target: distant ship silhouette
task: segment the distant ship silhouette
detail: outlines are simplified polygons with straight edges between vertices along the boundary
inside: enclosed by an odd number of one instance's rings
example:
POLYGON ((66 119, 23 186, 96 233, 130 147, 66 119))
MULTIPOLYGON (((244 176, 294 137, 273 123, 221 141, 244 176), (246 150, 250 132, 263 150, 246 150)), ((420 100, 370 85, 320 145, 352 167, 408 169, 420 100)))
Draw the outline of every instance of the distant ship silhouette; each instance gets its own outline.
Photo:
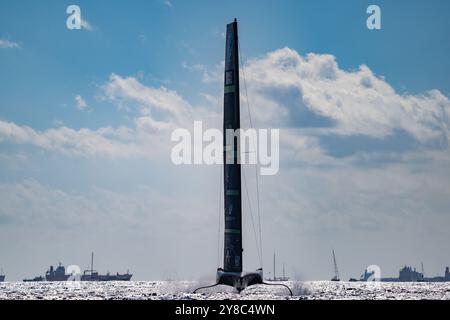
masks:
MULTIPOLYGON (((94 252, 92 252, 91 257, 91 264, 90 269, 84 271, 80 278, 81 281, 130 281, 132 276, 127 270, 127 274, 118 274, 120 273, 112 274, 108 273, 103 275, 94 270, 94 252)), ((67 274, 64 266, 60 262, 56 269, 52 266, 46 271, 45 276, 38 276, 31 279, 24 279, 23 282, 32 282, 49 281, 51 282, 56 281, 68 281, 71 276, 77 276, 72 274, 67 274)))

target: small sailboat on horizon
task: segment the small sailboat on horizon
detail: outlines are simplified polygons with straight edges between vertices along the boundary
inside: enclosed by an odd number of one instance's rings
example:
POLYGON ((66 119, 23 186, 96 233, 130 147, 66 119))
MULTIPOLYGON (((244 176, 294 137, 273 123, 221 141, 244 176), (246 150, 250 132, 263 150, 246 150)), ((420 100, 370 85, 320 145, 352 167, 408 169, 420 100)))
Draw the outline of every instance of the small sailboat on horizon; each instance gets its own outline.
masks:
POLYGON ((334 277, 330 280, 333 281, 340 281, 340 277, 338 267, 336 260, 335 253, 334 249, 332 249, 332 253, 334 268, 334 277))

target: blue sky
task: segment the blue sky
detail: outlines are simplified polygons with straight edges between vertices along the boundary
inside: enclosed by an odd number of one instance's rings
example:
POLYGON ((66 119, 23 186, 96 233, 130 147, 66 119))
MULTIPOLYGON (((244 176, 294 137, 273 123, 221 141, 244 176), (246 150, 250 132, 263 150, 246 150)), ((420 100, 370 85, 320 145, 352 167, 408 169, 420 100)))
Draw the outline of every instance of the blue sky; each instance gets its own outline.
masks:
POLYGON ((0 263, 15 279, 43 268, 56 259, 81 261, 93 249, 103 252, 106 262, 122 268, 134 267, 138 279, 173 277, 194 278, 214 271, 214 245, 204 245, 204 237, 216 239, 217 168, 175 168, 170 162, 168 133, 154 128, 154 119, 166 125, 180 125, 177 117, 188 109, 197 117, 220 124, 221 89, 221 63, 224 58, 224 25, 238 17, 243 61, 257 124, 292 129, 282 132, 281 168, 279 176, 262 179, 267 226, 276 225, 265 232, 267 252, 280 251, 293 272, 317 279, 330 277, 330 247, 335 244, 338 256, 347 263, 348 276, 357 276, 367 264, 380 263, 388 274, 395 274, 400 263, 419 264, 423 259, 438 274, 450 258, 442 254, 450 234, 439 227, 448 223, 448 179, 450 172, 448 137, 450 84, 449 1, 173 1, 0 1, 0 187, 4 193, 0 207, 0 263), (68 30, 66 9, 69 4, 78 4, 89 29, 68 30), (382 14, 382 30, 371 31, 366 28, 367 5, 379 4, 382 14), (206 254, 194 258, 173 253, 203 243, 206 254), (385 254, 364 252, 356 259, 352 239, 359 239, 359 246, 385 254), (167 118, 157 118, 158 111, 169 107, 176 111, 167 118), (148 243, 161 261, 156 266, 153 257, 145 257, 148 243), (100 227, 105 212, 113 211, 111 221, 104 229, 100 227), (180 231, 192 234, 185 244, 179 242, 180 231), (164 232, 173 228, 172 222, 179 226, 169 240, 164 232), (38 258, 35 253, 42 245, 51 249, 38 258), (181 261, 188 261, 185 273, 175 267, 181 261), (78 243, 71 254, 66 250, 76 237, 78 243), (6 239, 13 239, 17 244, 8 249, 6 239), (412 249, 419 246, 425 253, 423 257, 412 249), (418 236, 430 237, 422 243, 418 236), (112 248, 126 256, 123 260, 112 248), (284 243, 280 235, 289 234, 284 243), (291 243, 303 243, 300 249, 291 243), (275 218, 270 212, 280 212, 275 218))

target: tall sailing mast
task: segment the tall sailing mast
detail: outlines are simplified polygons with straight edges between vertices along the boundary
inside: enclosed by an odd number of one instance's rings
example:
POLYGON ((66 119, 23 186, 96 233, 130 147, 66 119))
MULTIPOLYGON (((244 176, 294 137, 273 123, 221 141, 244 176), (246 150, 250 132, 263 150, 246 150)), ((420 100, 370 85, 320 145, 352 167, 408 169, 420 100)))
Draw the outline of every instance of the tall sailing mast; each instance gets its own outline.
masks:
POLYGON ((227 25, 226 38, 224 85, 224 108, 223 131, 224 189, 224 260, 223 268, 218 268, 217 279, 217 283, 233 286, 239 291, 252 284, 262 283, 262 269, 252 273, 243 273, 242 219, 241 182, 241 166, 239 162, 239 136, 234 134, 240 127, 239 61, 238 25, 236 19, 233 22, 227 25))
MULTIPOLYGON (((224 247, 223 268, 218 268, 216 278, 217 282, 215 285, 221 284, 235 287, 239 292, 251 285, 263 283, 262 269, 259 269, 255 272, 243 272, 242 220, 241 183, 241 167, 238 154, 240 141, 239 136, 235 133, 240 127, 240 110, 239 77, 238 26, 235 18, 234 22, 227 24, 226 33, 225 67, 224 78, 224 106, 223 129, 223 147, 224 207, 224 247)), ((195 289, 194 292, 202 288, 195 289)))
POLYGON ((237 159, 239 147, 239 137, 228 134, 234 132, 240 128, 239 62, 237 22, 235 21, 227 26, 225 64, 224 92, 223 144, 224 152, 223 154, 224 166, 224 210, 225 216, 224 239, 224 272, 242 272, 242 254, 243 250, 242 245, 242 215, 241 192, 241 166, 237 159))
POLYGON ((276 255, 274 252, 273 261, 273 279, 275 282, 276 278, 276 255))
POLYGON ((330 280, 335 281, 340 281, 340 277, 337 264, 335 254, 334 249, 332 249, 333 262, 334 266, 334 270, 335 276, 330 280))
POLYGON ((422 276, 420 280, 423 281, 424 281, 425 277, 424 265, 422 261, 421 264, 421 270, 422 276))
MULTIPOLYGON (((221 284, 235 287, 239 292, 243 290, 248 286, 259 284, 263 284, 263 272, 261 268, 254 272, 243 272, 242 217, 241 186, 241 166, 239 162, 240 155, 238 153, 240 144, 239 135, 234 133, 240 128, 240 106, 239 83, 239 57, 238 26, 235 18, 234 22, 227 24, 226 35, 225 65, 224 80, 224 107, 223 130, 223 159, 224 165, 223 169, 224 197, 224 251, 223 268, 217 268, 216 284, 210 286, 198 288, 194 292, 200 289, 211 287, 221 284)), ((286 286, 289 291, 292 296, 291 290, 286 286)))
POLYGON ((94 252, 92 252, 91 255, 91 274, 92 274, 94 270, 93 266, 94 262, 94 252))

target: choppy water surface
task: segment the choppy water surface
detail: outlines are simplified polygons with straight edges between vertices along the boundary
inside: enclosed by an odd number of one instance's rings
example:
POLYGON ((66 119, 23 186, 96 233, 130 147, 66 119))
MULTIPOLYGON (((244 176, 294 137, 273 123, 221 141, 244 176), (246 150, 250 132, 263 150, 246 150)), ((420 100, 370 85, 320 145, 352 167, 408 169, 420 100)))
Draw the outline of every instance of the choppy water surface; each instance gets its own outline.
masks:
POLYGON ((288 281, 284 283, 291 287, 294 293, 294 297, 290 297, 286 289, 272 286, 256 286, 247 288, 240 295, 232 288, 221 286, 195 294, 191 293, 196 287, 205 284, 191 281, 157 281, 135 282, 38 282, 32 283, 12 282, 0 283, 0 299, 159 299, 163 300, 196 299, 288 299, 430 299, 443 299, 450 300, 450 283, 377 283, 355 282, 335 282, 325 281, 303 282, 288 281))

